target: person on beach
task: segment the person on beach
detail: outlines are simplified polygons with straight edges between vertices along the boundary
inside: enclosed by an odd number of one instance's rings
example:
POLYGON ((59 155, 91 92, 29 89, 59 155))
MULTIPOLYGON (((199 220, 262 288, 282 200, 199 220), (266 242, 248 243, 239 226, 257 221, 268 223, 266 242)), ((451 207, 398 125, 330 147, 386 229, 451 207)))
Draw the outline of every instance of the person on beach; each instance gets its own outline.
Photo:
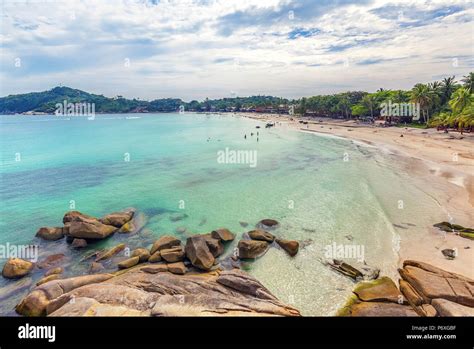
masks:
POLYGON ((247 139, 246 133, 244 136, 244 139, 247 139))

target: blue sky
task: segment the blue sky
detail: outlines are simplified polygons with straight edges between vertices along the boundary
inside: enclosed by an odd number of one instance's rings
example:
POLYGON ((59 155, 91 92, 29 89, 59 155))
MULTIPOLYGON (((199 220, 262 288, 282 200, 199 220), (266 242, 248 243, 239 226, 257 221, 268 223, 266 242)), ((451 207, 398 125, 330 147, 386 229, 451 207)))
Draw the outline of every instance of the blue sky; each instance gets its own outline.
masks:
POLYGON ((167 97, 180 97, 186 100, 262 94, 295 97, 355 90, 373 91, 379 88, 411 88, 415 82, 428 82, 443 76, 455 75, 459 78, 473 70, 474 10, 470 0, 441 1, 433 0, 406 1, 356 0, 92 0, 1 0, 0 95, 46 90, 61 84, 108 96, 121 95, 131 98, 153 99, 167 97))

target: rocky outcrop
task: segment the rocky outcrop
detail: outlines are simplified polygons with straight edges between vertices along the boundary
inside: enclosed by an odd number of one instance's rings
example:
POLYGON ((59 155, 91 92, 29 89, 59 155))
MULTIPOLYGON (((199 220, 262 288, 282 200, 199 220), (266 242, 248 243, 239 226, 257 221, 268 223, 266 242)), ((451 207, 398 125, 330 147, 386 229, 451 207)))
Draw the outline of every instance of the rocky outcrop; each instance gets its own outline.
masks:
POLYGON ((58 240, 63 238, 64 236, 63 228, 61 227, 42 227, 37 231, 36 236, 45 240, 53 241, 58 240))
POLYGON ((265 241, 251 240, 240 240, 238 244, 239 258, 242 259, 253 259, 258 258, 265 254, 269 247, 269 243, 265 241))
POLYGON ((353 290, 354 295, 350 298, 345 306, 339 311, 337 315, 350 316, 421 316, 429 317, 436 316, 474 316, 474 281, 467 278, 438 268, 426 263, 410 260, 406 260, 399 271, 401 278, 399 282, 400 292, 394 283, 389 277, 383 277, 369 282, 359 283, 353 290))
POLYGON ((2 277, 10 279, 14 279, 23 277, 27 275, 32 271, 34 267, 34 263, 29 261, 18 258, 10 258, 5 264, 2 271, 2 277))
POLYGON ((445 299, 465 306, 474 307, 474 281, 464 278, 458 278, 455 274, 442 271, 442 273, 436 273, 434 269, 430 266, 426 270, 422 268, 425 264, 408 260, 403 263, 403 268, 399 269, 399 273, 403 280, 409 283, 416 292, 423 300, 423 304, 431 304, 432 299, 445 299))
POLYGON ((205 239, 200 235, 188 238, 186 243, 185 250, 186 255, 194 267, 204 270, 210 270, 213 265, 214 265, 215 259, 213 255, 210 251, 205 239))
POLYGON ((281 302, 253 277, 241 271, 233 270, 220 273, 214 272, 181 275, 158 269, 164 269, 155 264, 130 269, 118 275, 102 274, 52 281, 35 288, 30 294, 26 296, 16 308, 18 313, 31 316, 208 316, 300 316, 298 310, 281 302))
POLYGON ((100 239, 104 239, 112 234, 117 231, 117 228, 113 226, 104 224, 96 218, 81 213, 77 211, 71 211, 66 213, 63 219, 63 223, 66 225, 64 231, 67 236, 74 238, 79 238, 95 240, 100 239))
POLYGON ((42 316, 47 315, 47 307, 51 301, 75 289, 88 284, 95 284, 104 281, 113 277, 111 274, 98 274, 94 275, 80 276, 67 279, 57 280, 50 281, 35 288, 15 307, 17 313, 27 316, 42 316))

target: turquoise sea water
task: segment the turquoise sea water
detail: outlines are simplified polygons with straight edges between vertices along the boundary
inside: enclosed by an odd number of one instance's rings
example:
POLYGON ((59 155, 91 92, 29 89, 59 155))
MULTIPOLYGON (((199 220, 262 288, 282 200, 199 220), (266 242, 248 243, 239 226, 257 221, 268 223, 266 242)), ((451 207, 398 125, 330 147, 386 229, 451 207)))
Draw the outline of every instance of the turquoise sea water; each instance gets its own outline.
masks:
MULTIPOLYGON (((318 261, 328 243, 364 245, 365 261, 381 268, 383 273, 392 273, 398 261, 395 247, 397 230, 393 225, 414 224, 414 218, 439 209, 432 201, 411 184, 406 174, 383 151, 350 141, 296 131, 279 124, 274 129, 256 128, 261 122, 229 115, 176 114, 97 115, 94 121, 83 117, 31 116, 0 116, 0 155, 1 160, 0 203, 0 244, 40 244, 40 256, 67 251, 72 261, 65 274, 87 273, 87 264, 78 262, 81 256, 91 250, 125 241, 132 247, 147 245, 162 234, 172 234, 184 239, 194 233, 208 232, 218 227, 227 227, 239 236, 253 227, 262 218, 274 218, 282 223, 275 235, 306 242, 296 258, 290 258, 281 250, 271 249, 263 258, 243 266, 283 301, 294 305, 306 315, 331 315, 343 303, 353 286, 351 281, 336 274, 318 261), (73 202, 76 210, 92 215, 99 216, 128 207, 134 207, 144 214, 147 226, 134 237, 115 236, 83 251, 71 251, 64 241, 42 242, 33 237, 40 226, 60 226, 64 213, 70 209, 73 202), (226 149, 257 151, 257 166, 253 168, 246 164, 222 164, 217 161, 217 153, 226 149), (176 222, 169 218, 176 213, 185 213, 187 217, 176 222), (400 198, 404 201, 405 210, 399 207, 400 198), (247 222, 249 227, 243 228, 240 222, 247 222)), ((13 314, 12 308, 30 288, 28 281, 11 281, 2 279, 0 297, 0 314, 13 314), (22 292, 9 292, 16 287, 22 292)), ((38 272, 29 279, 35 283, 42 275, 38 272)), ((225 252, 231 254, 237 239, 225 252)))

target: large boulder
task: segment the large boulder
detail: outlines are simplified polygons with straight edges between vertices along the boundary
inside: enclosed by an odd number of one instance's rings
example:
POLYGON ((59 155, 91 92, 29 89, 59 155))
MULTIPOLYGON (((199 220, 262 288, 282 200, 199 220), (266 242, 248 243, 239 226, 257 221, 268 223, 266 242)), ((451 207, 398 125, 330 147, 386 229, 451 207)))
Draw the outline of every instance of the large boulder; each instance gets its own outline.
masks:
POLYGON ((83 214, 77 211, 72 211, 65 214, 63 221, 65 225, 64 231, 67 236, 74 238, 79 238, 95 240, 102 239, 106 238, 118 230, 113 226, 104 224, 97 219, 93 217, 83 214))
POLYGON ((114 212, 104 216, 100 220, 103 224, 110 225, 119 228, 121 227, 132 219, 134 215, 135 211, 134 209, 129 209, 122 211, 118 212, 114 212))
POLYGON ((238 244, 239 258, 242 259, 253 259, 258 258, 265 254, 269 246, 269 243, 265 241, 249 240, 240 240, 238 244))
POLYGON ((56 240, 62 239, 64 236, 63 228, 61 227, 42 227, 37 231, 36 236, 45 240, 53 241, 56 240))
POLYGON ((235 234, 234 234, 229 230, 225 228, 219 228, 221 229, 217 229, 211 232, 212 237, 216 239, 218 239, 224 242, 226 242, 231 241, 235 239, 235 234))
POLYGON ((181 241, 178 239, 172 236, 163 236, 154 242, 150 251, 150 254, 154 254, 155 252, 160 251, 164 249, 167 249, 181 245, 181 241))
POLYGON ((29 261, 18 258, 10 258, 5 264, 2 271, 2 275, 4 278, 13 279, 24 277, 32 271, 34 267, 34 263, 29 261))
POLYGON ((299 242, 294 240, 276 239, 276 241, 280 247, 282 247, 289 255, 293 257, 294 256, 298 253, 299 247, 299 242))
POLYGON ((208 246, 205 240, 202 236, 194 236, 187 239, 185 251, 187 258, 191 261, 192 265, 200 269, 204 270, 208 270, 214 265, 215 259, 213 255, 210 251, 208 246))

